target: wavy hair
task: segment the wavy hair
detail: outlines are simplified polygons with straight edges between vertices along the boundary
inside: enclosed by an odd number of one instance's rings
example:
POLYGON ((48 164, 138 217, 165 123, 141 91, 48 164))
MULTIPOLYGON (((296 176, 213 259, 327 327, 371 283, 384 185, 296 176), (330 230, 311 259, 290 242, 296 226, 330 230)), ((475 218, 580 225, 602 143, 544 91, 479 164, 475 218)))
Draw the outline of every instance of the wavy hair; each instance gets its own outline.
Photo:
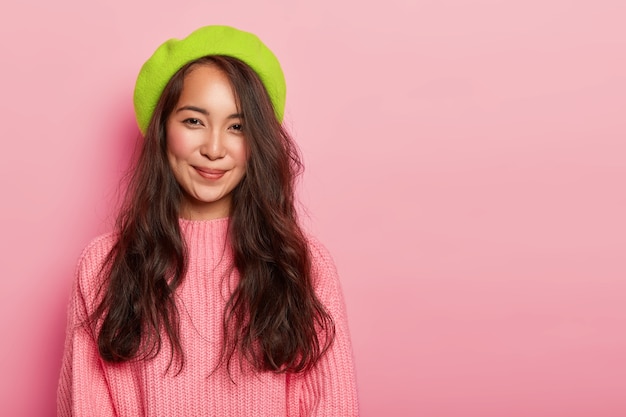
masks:
POLYGON ((312 368, 332 344, 335 332, 333 319, 315 294, 311 274, 311 258, 306 239, 298 223, 294 195, 295 178, 302 172, 302 163, 292 138, 277 120, 267 91, 256 73, 245 63, 235 58, 223 56, 208 56, 187 64, 172 77, 162 93, 146 132, 142 148, 131 175, 125 198, 116 222, 118 237, 103 266, 104 279, 99 304, 91 316, 92 322, 98 323, 97 340, 100 355, 107 362, 124 362, 135 358, 146 359, 156 356, 161 350, 165 337, 171 346, 170 365, 175 356, 179 359, 179 372, 184 365, 184 355, 179 333, 180 318, 174 294, 186 275, 187 252, 179 224, 179 209, 183 194, 169 166, 166 148, 166 122, 181 95, 186 74, 198 65, 214 65, 226 74, 233 88, 239 109, 245 122, 245 137, 249 152, 245 176, 233 191, 230 210, 229 241, 240 278, 226 305, 223 318, 224 337, 220 364, 229 366, 235 356, 248 361, 257 371, 304 372, 312 368))

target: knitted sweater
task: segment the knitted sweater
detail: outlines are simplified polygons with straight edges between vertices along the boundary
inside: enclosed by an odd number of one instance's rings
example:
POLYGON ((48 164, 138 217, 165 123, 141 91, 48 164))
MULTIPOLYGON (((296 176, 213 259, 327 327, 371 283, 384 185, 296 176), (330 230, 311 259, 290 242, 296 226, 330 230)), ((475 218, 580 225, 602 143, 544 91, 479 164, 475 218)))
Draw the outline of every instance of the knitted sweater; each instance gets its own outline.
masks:
POLYGON ((82 325, 88 315, 95 308, 97 293, 101 280, 98 272, 115 239, 113 234, 104 235, 91 242, 80 258, 68 312, 68 323, 64 355, 58 390, 58 416, 76 416, 87 417, 110 416, 130 417, 145 416, 173 417, 218 416, 238 417, 249 416, 357 416, 358 408, 352 354, 344 303, 335 267, 326 249, 313 239, 309 240, 312 259, 312 271, 316 293, 335 321, 336 337, 333 345, 312 371, 304 374, 278 374, 270 372, 255 372, 234 362, 229 371, 223 365, 213 372, 221 351, 223 310, 231 290, 239 279, 227 241, 228 218, 208 221, 180 220, 181 230, 188 247, 188 270, 183 282, 177 290, 177 303, 180 314, 180 336, 186 364, 178 375, 175 364, 167 371, 170 355, 169 343, 165 342, 160 353, 153 359, 113 364, 104 362, 98 354, 96 336, 89 326, 82 325))

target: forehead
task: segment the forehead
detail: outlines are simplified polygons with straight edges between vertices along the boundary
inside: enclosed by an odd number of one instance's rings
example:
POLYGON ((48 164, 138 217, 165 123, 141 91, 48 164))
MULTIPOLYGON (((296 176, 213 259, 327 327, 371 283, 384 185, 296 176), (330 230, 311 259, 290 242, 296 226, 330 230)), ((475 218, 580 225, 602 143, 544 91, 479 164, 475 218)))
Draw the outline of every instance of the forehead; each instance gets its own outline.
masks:
POLYGON ((207 104, 229 104, 236 105, 236 95, 233 86, 225 72, 215 65, 211 64, 203 64, 191 67, 185 75, 183 81, 183 87, 179 99, 179 103, 191 101, 199 105, 203 103, 207 104))
POLYGON ((195 87, 199 87, 205 84, 216 83, 224 83, 230 85, 232 84, 225 72, 215 64, 211 63, 204 63, 200 64, 194 64, 185 72, 183 80, 183 87, 193 84, 195 87))

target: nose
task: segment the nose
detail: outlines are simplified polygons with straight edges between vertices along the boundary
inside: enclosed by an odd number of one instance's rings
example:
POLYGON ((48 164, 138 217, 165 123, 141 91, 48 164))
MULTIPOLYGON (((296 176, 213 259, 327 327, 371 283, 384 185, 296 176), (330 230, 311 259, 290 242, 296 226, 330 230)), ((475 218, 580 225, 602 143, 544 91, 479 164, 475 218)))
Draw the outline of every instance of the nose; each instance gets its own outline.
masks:
POLYGON ((212 130, 207 133, 200 150, 201 154, 206 157, 210 160, 215 160, 223 158, 225 154, 226 149, 224 145, 224 140, 223 136, 219 131, 212 130))

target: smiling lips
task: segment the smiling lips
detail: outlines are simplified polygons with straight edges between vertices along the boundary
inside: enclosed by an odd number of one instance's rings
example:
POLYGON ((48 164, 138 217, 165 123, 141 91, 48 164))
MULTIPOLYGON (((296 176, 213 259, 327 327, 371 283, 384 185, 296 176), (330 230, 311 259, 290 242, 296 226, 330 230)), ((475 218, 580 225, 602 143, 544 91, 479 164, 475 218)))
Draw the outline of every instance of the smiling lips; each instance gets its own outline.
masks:
POLYGON ((207 179, 214 180, 220 179, 226 172, 226 170, 222 170, 206 168, 198 167, 194 167, 197 172, 198 172, 200 176, 207 179))

